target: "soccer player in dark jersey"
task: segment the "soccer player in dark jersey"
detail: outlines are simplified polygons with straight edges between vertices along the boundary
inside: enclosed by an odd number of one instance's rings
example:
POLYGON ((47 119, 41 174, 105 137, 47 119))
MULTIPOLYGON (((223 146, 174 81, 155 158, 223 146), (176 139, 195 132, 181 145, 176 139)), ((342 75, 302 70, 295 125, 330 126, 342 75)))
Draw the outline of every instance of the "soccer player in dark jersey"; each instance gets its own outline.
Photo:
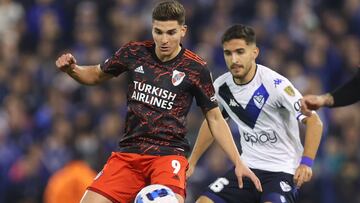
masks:
POLYGON ((180 202, 184 202, 185 192, 186 172, 188 163, 184 155, 190 148, 185 138, 186 132, 186 116, 191 106, 193 96, 201 108, 209 125, 211 132, 235 165, 239 186, 242 187, 242 177, 249 177, 261 192, 261 185, 258 179, 242 161, 234 143, 229 129, 219 110, 214 94, 210 73, 202 59, 190 51, 182 47, 180 43, 186 32, 187 28, 185 24, 185 11, 182 5, 176 1, 165 1, 157 4, 153 11, 152 18, 152 29, 153 41, 131 42, 123 46, 110 58, 100 65, 84 66, 77 65, 75 57, 68 53, 61 56, 56 62, 57 67, 82 84, 94 85, 119 75, 124 72, 128 72, 128 89, 127 98, 128 108, 125 131, 119 145, 119 151, 113 153, 102 170, 85 193, 81 202, 85 203, 132 202, 139 191, 145 186, 151 184, 160 184, 168 186, 175 192, 180 202))
POLYGON ((332 108, 345 106, 353 104, 359 101, 360 99, 360 67, 359 65, 356 75, 350 80, 338 88, 331 92, 321 95, 306 95, 301 101, 301 108, 302 112, 306 115, 311 115, 311 110, 316 110, 322 107, 327 107, 332 108))

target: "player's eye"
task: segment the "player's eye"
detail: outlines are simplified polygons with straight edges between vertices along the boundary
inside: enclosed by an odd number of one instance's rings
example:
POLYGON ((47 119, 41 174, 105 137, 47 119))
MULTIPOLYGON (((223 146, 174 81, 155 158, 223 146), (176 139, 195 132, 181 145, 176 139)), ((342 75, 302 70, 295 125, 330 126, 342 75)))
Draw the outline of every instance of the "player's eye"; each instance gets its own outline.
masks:
POLYGON ((155 30, 155 33, 160 35, 161 34, 163 33, 159 30, 155 30))
POLYGON ((237 49, 236 52, 237 54, 241 54, 245 53, 245 50, 243 49, 237 49))
POLYGON ((169 35, 173 35, 176 34, 176 30, 172 30, 167 32, 169 35))
POLYGON ((224 51, 224 55, 228 56, 232 54, 231 53, 230 51, 224 51))

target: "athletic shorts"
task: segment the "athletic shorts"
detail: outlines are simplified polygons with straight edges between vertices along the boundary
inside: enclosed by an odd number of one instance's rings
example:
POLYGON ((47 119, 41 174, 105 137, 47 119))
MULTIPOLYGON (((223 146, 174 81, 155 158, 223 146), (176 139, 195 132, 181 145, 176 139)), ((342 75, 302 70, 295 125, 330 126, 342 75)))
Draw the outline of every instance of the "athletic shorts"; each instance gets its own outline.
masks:
POLYGON ((102 170, 95 178, 92 184, 88 188, 88 189, 104 196, 114 202, 126 203, 133 202, 138 192, 147 185, 154 184, 161 184, 169 187, 176 193, 183 196, 185 199, 186 177, 186 171, 188 167, 188 163, 186 157, 175 155, 162 156, 148 155, 144 155, 132 153, 127 153, 113 152, 102 170))
POLYGON ((201 195, 208 197, 216 203, 260 203, 267 202, 278 203, 295 203, 297 196, 298 191, 294 184, 293 179, 293 175, 291 174, 280 172, 272 172, 254 169, 251 169, 260 180, 263 188, 263 192, 258 192, 255 186, 249 178, 243 177, 243 187, 241 190, 238 186, 238 181, 233 168, 225 174, 225 176, 219 178, 211 184, 209 186, 206 192, 201 195))

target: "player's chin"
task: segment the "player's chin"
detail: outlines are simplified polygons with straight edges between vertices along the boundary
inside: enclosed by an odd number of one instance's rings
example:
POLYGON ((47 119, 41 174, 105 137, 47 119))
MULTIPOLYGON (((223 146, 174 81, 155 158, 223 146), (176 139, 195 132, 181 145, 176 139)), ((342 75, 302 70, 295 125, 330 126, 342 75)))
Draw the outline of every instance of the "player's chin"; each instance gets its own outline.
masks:
POLYGON ((172 53, 172 51, 170 50, 161 50, 160 53, 163 57, 170 57, 172 53))
POLYGON ((234 71, 232 70, 231 72, 234 78, 238 78, 239 79, 243 78, 243 74, 242 73, 238 71, 234 71))

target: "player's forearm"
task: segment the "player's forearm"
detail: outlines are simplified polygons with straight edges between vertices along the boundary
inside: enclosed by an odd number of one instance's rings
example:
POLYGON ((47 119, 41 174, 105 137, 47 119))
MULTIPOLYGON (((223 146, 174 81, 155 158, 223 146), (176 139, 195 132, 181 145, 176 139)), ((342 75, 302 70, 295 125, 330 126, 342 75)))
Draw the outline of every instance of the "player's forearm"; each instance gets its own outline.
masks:
POLYGON ((320 143, 322 134, 323 128, 322 122, 319 117, 316 113, 312 113, 312 115, 306 119, 305 123, 307 127, 306 126, 306 131, 304 149, 303 156, 309 157, 313 160, 314 160, 320 143))
POLYGON ((213 136, 228 156, 235 166, 242 165, 243 163, 240 158, 240 154, 235 144, 230 130, 226 122, 222 116, 220 112, 218 115, 211 119, 207 119, 208 124, 213 136))
POLYGON ((334 104, 334 100, 333 96, 329 93, 324 94, 319 96, 320 97, 320 101, 322 101, 321 105, 319 106, 323 106, 332 107, 334 104))
POLYGON ((209 129, 208 124, 206 121, 207 120, 204 120, 200 128, 199 133, 196 140, 193 150, 189 158, 189 163, 196 165, 199 159, 202 155, 208 148, 212 143, 213 143, 214 139, 209 129))
POLYGON ((74 68, 70 69, 67 71, 65 72, 69 75, 74 79, 80 83, 87 85, 94 85, 99 83, 105 79, 106 78, 104 74, 101 70, 99 65, 86 66, 82 66, 76 65, 74 68))
POLYGON ((337 107, 349 105, 354 103, 360 100, 360 90, 359 92, 360 86, 360 68, 358 68, 358 71, 356 75, 350 80, 343 85, 332 92, 330 93, 333 101, 331 105, 328 106, 332 107, 337 107))

